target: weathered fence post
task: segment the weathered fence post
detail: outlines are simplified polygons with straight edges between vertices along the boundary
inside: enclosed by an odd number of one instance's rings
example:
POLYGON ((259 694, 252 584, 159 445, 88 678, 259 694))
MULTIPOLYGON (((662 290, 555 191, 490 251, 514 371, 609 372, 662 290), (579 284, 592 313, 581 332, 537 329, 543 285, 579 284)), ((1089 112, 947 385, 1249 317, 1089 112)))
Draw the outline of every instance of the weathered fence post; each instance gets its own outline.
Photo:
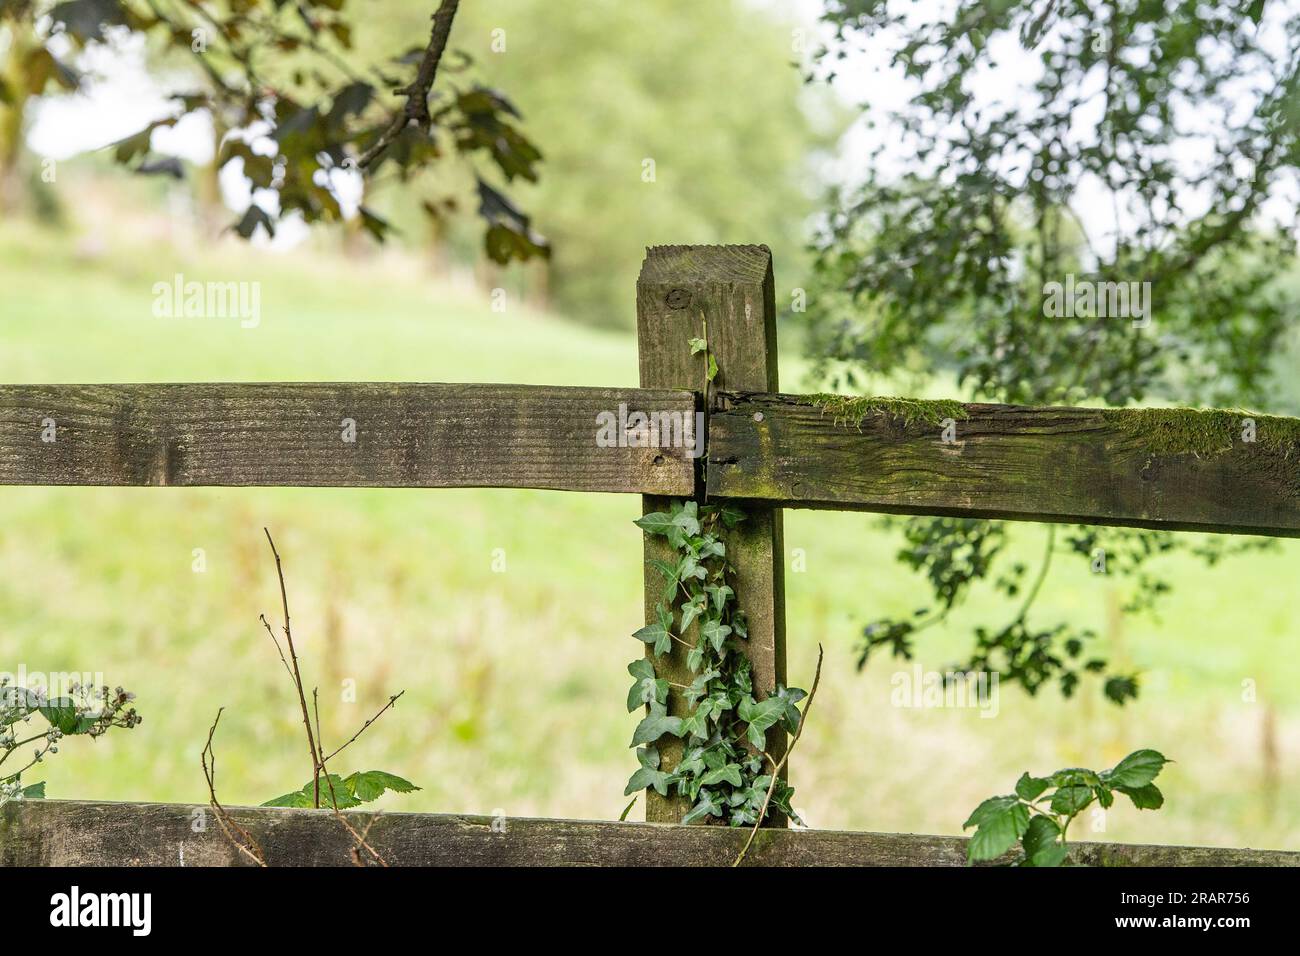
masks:
MULTIPOLYGON (((648 249, 638 282, 637 299, 640 378, 642 387, 682 388, 702 392, 710 404, 717 389, 778 392, 774 290, 771 255, 766 246, 661 246, 648 249), (717 362, 718 371, 712 383, 707 380, 708 354, 717 362), (692 354, 691 339, 704 339, 708 350, 692 354)), ((729 559, 736 569, 737 606, 748 618, 747 652, 752 662, 755 696, 760 700, 786 679, 782 524, 780 507, 746 507, 749 518, 725 537, 729 559)), ((644 573, 646 622, 652 624, 664 581, 650 561, 672 559, 665 540, 646 536, 644 573)), ((678 823, 689 809, 683 799, 647 791, 646 820, 678 823)), ((675 644, 670 655, 656 661, 660 676, 683 685, 692 681, 683 647, 675 644)), ((785 752, 787 734, 778 726, 768 730, 767 750, 778 761, 785 752)), ((681 744, 669 737, 659 746, 665 767, 674 766, 681 756, 681 744)), ((669 699, 669 712, 684 716, 688 708, 675 688, 669 699)), ((645 512, 667 509, 667 498, 644 496, 645 512)))

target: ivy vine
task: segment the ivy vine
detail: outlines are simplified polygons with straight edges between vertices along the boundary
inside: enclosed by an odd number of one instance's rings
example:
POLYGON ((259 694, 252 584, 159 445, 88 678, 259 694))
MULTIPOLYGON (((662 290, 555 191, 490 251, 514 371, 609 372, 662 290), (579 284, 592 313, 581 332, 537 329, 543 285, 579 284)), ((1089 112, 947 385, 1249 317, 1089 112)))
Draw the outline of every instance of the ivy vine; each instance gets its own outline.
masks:
POLYGON ((798 821, 790 802, 795 790, 779 777, 782 764, 766 751, 766 731, 777 724, 796 734, 803 718, 797 704, 808 696, 804 690, 779 685, 763 701, 755 698, 750 663, 743 650, 748 635, 746 618, 736 603, 734 568, 728 561, 723 535, 746 518, 735 505, 702 505, 689 500, 672 502, 669 512, 649 513, 634 522, 648 534, 666 538, 677 560, 651 562, 665 581, 655 620, 632 635, 647 645, 653 656, 634 660, 627 668, 634 680, 626 698, 629 713, 644 705, 648 710, 632 738, 640 766, 628 781, 625 796, 650 787, 664 797, 671 792, 689 799, 692 807, 681 822, 723 823, 735 827, 759 824, 773 808, 798 821), (653 662, 671 652, 674 642, 688 649, 687 665, 695 679, 687 686, 660 677, 653 662), (671 771, 663 768, 658 742, 665 735, 682 739, 682 760, 671 771), (685 718, 668 714, 670 690, 677 689, 692 710, 685 718))

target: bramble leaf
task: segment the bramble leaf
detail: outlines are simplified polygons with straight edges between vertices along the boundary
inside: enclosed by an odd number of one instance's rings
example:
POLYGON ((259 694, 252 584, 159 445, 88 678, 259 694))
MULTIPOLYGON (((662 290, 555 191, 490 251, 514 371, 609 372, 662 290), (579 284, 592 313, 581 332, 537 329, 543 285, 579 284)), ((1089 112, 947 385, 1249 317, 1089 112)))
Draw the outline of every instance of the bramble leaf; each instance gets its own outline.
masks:
POLYGON ((1103 778, 1116 788, 1141 788, 1152 782, 1168 760, 1156 750, 1144 749, 1132 753, 1121 760, 1113 769, 1102 774, 1103 778))

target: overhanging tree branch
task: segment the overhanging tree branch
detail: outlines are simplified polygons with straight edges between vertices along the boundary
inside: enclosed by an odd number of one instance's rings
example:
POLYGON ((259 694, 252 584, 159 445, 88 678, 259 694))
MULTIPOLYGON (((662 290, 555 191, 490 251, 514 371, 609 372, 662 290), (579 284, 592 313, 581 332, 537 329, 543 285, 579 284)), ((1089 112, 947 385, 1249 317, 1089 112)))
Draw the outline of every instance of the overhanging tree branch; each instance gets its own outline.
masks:
POLYGON ((429 124, 428 97, 447 44, 453 20, 458 8, 459 0, 443 0, 434 15, 431 35, 415 79, 410 85, 397 92, 406 97, 406 104, 375 142, 357 161, 357 167, 366 171, 396 140, 409 125, 424 126, 429 124))

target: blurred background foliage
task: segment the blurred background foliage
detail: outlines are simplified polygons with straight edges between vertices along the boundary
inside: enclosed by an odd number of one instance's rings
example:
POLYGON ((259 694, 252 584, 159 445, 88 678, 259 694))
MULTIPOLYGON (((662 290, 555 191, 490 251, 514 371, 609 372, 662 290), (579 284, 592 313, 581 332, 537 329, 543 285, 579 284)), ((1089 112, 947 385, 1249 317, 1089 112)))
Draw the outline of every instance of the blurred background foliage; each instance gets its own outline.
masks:
MULTIPOLYGON (((662 0, 651 7, 612 0, 594 0, 562 10, 548 0, 503 0, 487 4, 466 3, 458 14, 455 42, 517 107, 544 156, 540 180, 517 190, 520 199, 553 244, 551 260, 512 269, 505 281, 531 302, 598 325, 630 327, 634 319, 632 290, 644 246, 662 243, 766 242, 772 247, 783 291, 797 284, 807 265, 805 224, 818 200, 817 159, 832 148, 851 116, 826 87, 804 87, 793 68, 795 20, 782 10, 734 0, 662 0), (643 161, 653 160, 654 182, 643 181, 643 161)), ((413 190, 403 187, 378 202, 387 215, 414 240, 427 242, 433 257, 470 254, 473 240, 462 220, 450 227, 426 220, 415 198, 454 196, 465 184, 434 181, 413 190)), ((355 54, 363 59, 419 36, 428 17, 422 4, 378 3, 382 10, 358 23, 355 54)))
MULTIPOLYGON (((201 158, 186 162, 186 178, 130 176, 101 151, 59 161, 53 182, 34 143, 63 92, 22 116, 0 103, 0 123, 20 174, 16 203, 0 219, 0 380, 11 382, 314 380, 498 381, 606 385, 635 384, 634 283, 644 245, 662 242, 766 242, 776 253, 778 304, 806 286, 821 316, 871 318, 834 271, 819 286, 804 246, 819 222, 830 157, 854 149, 839 138, 856 111, 842 92, 802 82, 795 48, 810 7, 758 0, 554 3, 502 0, 463 4, 453 34, 448 76, 500 90, 543 155, 538 182, 510 189, 553 245, 552 257, 503 268, 484 259, 471 174, 444 166, 375 183, 369 202, 394 227, 381 247, 356 219, 277 242, 245 244, 220 231, 229 219, 214 172, 201 158), (262 282, 263 324, 154 318, 151 287, 179 272, 188 278, 262 282), (655 181, 643 181, 643 160, 654 159, 655 181)), ((293 693, 256 618, 278 598, 260 527, 270 525, 282 549, 309 676, 327 695, 356 680, 357 705, 328 707, 326 738, 342 740, 393 691, 409 691, 394 713, 357 745, 356 760, 400 773, 425 789, 385 801, 386 808, 612 818, 622 809, 635 715, 622 715, 631 632, 640 624, 640 541, 633 498, 502 491, 37 488, 0 492, 0 667, 96 672, 139 693, 144 725, 48 765, 49 795, 134 800, 202 800, 197 751, 217 706, 229 707, 222 724, 223 798, 256 803, 298 784, 303 775, 293 693), (209 571, 193 573, 193 548, 205 549, 209 571)), ((1154 554, 1148 567, 1173 588, 1152 614, 1124 614, 1140 583, 1063 562, 1037 598, 1043 617, 1090 629, 1116 669, 1142 674, 1142 697, 1121 709, 1104 702, 1096 675, 1086 675, 1073 701, 1003 685, 998 713, 894 707, 890 693, 910 665, 879 656, 858 674, 859 638, 869 620, 911 616, 929 597, 927 585, 894 558, 899 538, 868 516, 790 512, 786 518, 790 680, 808 680, 819 642, 828 648, 819 706, 793 764, 800 811, 814 826, 955 833, 971 806, 1025 769, 1108 764, 1141 745, 1173 756, 1161 814, 1116 811, 1094 838, 1280 847, 1300 844, 1300 659, 1284 652, 1298 633, 1288 602, 1300 569, 1296 544, 1210 566, 1188 553, 1154 554)), ((351 0, 357 15, 347 57, 359 64, 401 54, 425 42, 433 3, 351 0)), ((993 581, 977 581, 916 652, 928 671, 968 654, 972 627, 1005 614, 1009 601, 993 581)), ((961 396, 952 367, 919 340, 874 391, 961 396)), ((787 316, 780 326, 783 386, 795 391, 835 371, 803 359, 806 322, 787 316)), ((1031 566, 1043 551, 1042 527, 1007 524, 1001 560, 1031 566)), ((193 80, 189 63, 150 51, 150 82, 173 89, 193 80)), ((1288 411, 1298 378, 1279 374, 1269 411, 1288 411)), ((869 247, 849 245, 845 266, 868 259, 869 247)), ((0 58, 16 48, 0 27, 0 58)))

